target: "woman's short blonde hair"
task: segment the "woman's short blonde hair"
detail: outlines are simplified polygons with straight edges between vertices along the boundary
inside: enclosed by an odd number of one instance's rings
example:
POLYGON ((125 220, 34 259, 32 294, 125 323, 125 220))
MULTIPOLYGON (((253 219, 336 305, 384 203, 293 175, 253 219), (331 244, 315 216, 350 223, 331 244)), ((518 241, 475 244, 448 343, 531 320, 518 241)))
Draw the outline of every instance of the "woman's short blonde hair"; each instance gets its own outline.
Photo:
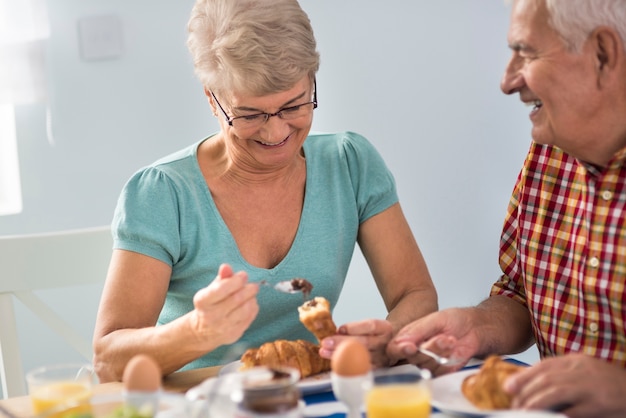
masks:
POLYGON ((296 0, 196 0, 188 24, 188 37, 187 44, 192 56, 195 72, 204 87, 215 92, 224 93, 235 92, 260 96, 288 90, 306 75, 313 79, 319 67, 319 54, 316 49, 316 42, 310 20, 296 0))

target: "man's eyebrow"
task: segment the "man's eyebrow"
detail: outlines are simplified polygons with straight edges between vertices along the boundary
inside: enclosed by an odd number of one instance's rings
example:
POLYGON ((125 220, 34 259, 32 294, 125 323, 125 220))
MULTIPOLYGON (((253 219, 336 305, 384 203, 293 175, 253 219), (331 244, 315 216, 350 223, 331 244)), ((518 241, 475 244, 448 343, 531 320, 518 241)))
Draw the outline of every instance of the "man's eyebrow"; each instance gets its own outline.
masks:
POLYGON ((530 51, 533 49, 527 45, 521 42, 513 42, 508 45, 511 50, 516 52, 525 51, 530 51))
MULTIPOLYGON (((279 110, 288 107, 305 96, 306 95, 306 91, 303 92, 297 96, 286 102, 279 108, 279 110)), ((237 107, 233 108, 233 110, 265 113, 263 110, 256 108, 249 107, 245 106, 240 106, 242 107, 237 107)))

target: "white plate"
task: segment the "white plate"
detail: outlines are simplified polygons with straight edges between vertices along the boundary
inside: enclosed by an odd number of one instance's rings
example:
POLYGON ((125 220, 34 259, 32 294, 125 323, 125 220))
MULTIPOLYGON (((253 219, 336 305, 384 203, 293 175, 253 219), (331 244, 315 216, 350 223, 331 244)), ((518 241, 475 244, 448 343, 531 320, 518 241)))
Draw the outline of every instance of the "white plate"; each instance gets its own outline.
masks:
MULTIPOLYGON (((330 372, 325 372, 323 373, 317 374, 300 380, 297 384, 297 386, 300 390, 303 396, 318 393, 326 392, 331 390, 330 372)), ((235 361, 225 365, 221 368, 219 373, 220 375, 230 373, 238 372, 242 365, 241 361, 235 361)))
POLYGON ((432 396, 431 404, 443 412, 452 415, 459 415, 469 417, 476 417, 497 416, 511 413, 510 411, 494 410, 482 410, 475 407, 463 394, 461 390, 461 385, 464 379, 469 376, 478 372, 478 369, 469 369, 441 376, 429 381, 429 386, 431 390, 432 396))
POLYGON ((432 396, 431 404, 442 412, 448 415, 469 417, 520 418, 567 418, 563 415, 554 412, 544 411, 498 410, 481 410, 477 408, 462 394, 461 385, 464 379, 470 375, 477 373, 480 369, 474 368, 475 369, 464 370, 435 378, 429 381, 429 386, 431 390, 432 396))

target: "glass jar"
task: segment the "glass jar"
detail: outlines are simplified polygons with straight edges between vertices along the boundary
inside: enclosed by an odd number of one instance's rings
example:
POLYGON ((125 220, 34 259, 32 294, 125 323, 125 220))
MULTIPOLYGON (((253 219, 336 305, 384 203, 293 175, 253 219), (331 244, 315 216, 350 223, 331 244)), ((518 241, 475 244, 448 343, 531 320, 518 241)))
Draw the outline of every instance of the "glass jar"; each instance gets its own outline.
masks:
POLYGON ((301 399, 301 394, 297 386, 300 376, 298 371, 294 369, 272 369, 264 367, 255 367, 244 372, 241 382, 241 388, 233 394, 233 399, 238 405, 236 418, 303 418, 303 403, 301 399))

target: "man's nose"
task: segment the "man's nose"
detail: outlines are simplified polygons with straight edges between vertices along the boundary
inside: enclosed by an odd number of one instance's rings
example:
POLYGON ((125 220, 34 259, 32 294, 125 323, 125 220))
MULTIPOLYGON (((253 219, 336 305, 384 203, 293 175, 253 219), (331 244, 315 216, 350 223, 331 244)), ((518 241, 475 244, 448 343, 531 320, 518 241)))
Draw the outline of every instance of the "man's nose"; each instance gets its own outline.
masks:
POLYGON ((510 95, 515 93, 519 91, 524 84, 524 79, 519 69, 520 65, 518 60, 516 57, 512 57, 506 67, 500 83, 500 87, 504 94, 510 95))

